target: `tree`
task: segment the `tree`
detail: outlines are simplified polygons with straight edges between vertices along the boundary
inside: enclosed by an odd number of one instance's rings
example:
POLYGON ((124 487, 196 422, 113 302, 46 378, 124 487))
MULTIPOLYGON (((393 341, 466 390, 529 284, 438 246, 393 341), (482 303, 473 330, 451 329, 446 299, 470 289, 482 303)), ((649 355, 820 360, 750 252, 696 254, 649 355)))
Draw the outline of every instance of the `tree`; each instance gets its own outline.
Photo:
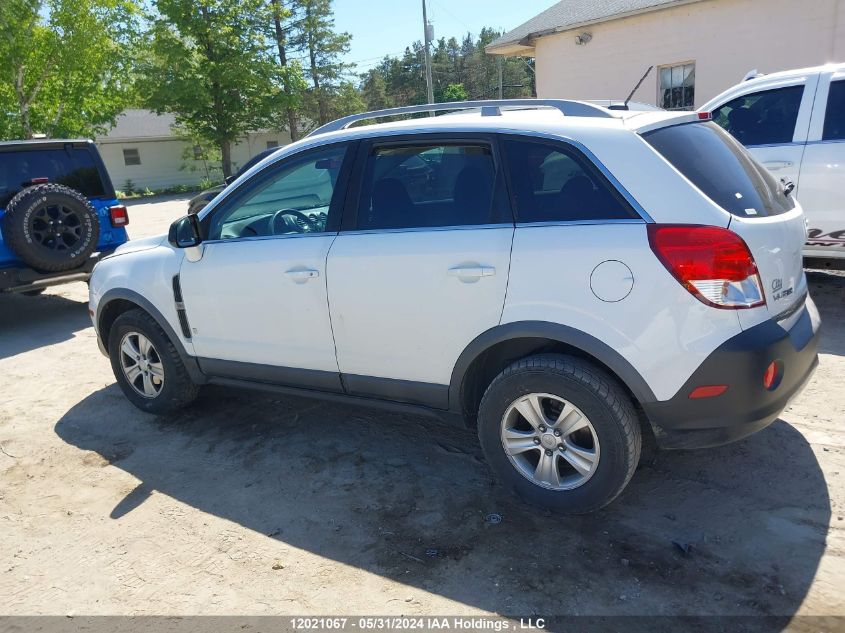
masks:
POLYGON ((158 15, 154 20, 151 35, 150 52, 142 66, 144 80, 139 84, 146 103, 158 112, 174 112, 178 125, 194 136, 213 142, 219 146, 224 176, 232 175, 231 144, 248 132, 271 125, 279 113, 292 103, 292 97, 284 89, 286 82, 294 86, 298 80, 296 68, 278 64, 271 53, 272 47, 262 31, 268 22, 265 0, 156 0, 158 15))
POLYGON ((36 132, 55 137, 93 136, 107 129, 132 98, 132 67, 140 15, 134 0, 1 0, 0 5, 0 113, 0 138, 31 138, 36 132))
POLYGON ((294 41, 307 55, 306 73, 312 84, 310 93, 311 115, 322 125, 330 120, 330 100, 335 96, 343 73, 351 67, 341 61, 341 56, 349 51, 351 35, 347 33, 337 33, 334 29, 334 21, 331 0, 297 0, 301 8, 302 17, 300 23, 298 36, 294 41))
MULTIPOLYGON (((280 65, 285 68, 295 65, 291 72, 285 73, 283 88, 289 101, 285 111, 286 122, 292 141, 297 141, 300 137, 298 115, 299 95, 305 89, 301 81, 301 69, 297 62, 291 63, 288 59, 288 50, 290 46, 289 35, 292 27, 290 23, 298 18, 294 11, 290 8, 283 6, 282 0, 270 0, 271 12, 273 24, 273 34, 276 44, 280 65)), ((291 6, 295 7, 295 0, 291 0, 291 6)))
POLYGON ((444 102, 465 101, 469 98, 466 91, 462 84, 449 84, 443 92, 442 98, 444 102))

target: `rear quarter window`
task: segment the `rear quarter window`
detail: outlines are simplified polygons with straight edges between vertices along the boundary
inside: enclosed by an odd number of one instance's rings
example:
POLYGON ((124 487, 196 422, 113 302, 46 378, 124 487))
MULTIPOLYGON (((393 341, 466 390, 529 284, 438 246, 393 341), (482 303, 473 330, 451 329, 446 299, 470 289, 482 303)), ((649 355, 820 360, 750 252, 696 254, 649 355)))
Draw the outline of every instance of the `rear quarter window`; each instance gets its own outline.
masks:
POLYGON ((643 134, 643 138, 672 165, 714 202, 731 214, 742 217, 763 217, 781 214, 794 208, 795 203, 791 196, 785 195, 783 184, 754 159, 741 143, 715 124, 709 123, 691 123, 662 128, 643 134))
POLYGON ((0 208, 4 207, 21 189, 29 185, 34 178, 47 178, 49 182, 65 185, 78 191, 88 198, 98 198, 110 195, 107 185, 103 181, 97 164, 91 151, 84 147, 53 148, 27 149, 0 151, 0 208))

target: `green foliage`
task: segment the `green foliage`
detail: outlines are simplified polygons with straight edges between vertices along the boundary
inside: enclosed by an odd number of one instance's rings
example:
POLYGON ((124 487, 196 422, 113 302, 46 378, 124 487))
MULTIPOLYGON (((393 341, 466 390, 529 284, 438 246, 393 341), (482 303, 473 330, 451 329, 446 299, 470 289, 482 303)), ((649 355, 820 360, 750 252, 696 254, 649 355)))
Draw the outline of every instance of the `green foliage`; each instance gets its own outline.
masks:
MULTIPOLYGON (((498 58, 486 54, 485 47, 501 34, 491 28, 483 28, 477 38, 468 33, 459 44, 456 38, 442 38, 434 44, 432 54, 432 70, 435 100, 440 102, 448 101, 498 98, 498 58)), ((426 93, 423 44, 417 41, 407 48, 401 57, 386 57, 379 65, 362 75, 360 87, 368 109, 377 109, 426 103, 426 93)), ((533 60, 524 58, 505 58, 502 62, 503 98, 532 97, 535 93, 533 60)))
POLYGON ((0 5, 0 113, 0 138, 9 139, 31 138, 33 134, 42 133, 52 137, 89 137, 105 131, 132 99, 131 80, 140 16, 135 0, 1 0, 0 5))
POLYGON ((265 35, 266 25, 271 18, 265 0, 156 0, 157 15, 151 28, 149 54, 143 59, 140 89, 146 103, 158 112, 168 111, 176 115, 177 124, 187 130, 190 135, 215 143, 221 150, 223 173, 228 176, 232 168, 230 154, 231 144, 248 132, 271 125, 292 100, 284 88, 286 82, 295 81, 296 67, 280 65, 272 53, 272 44, 265 35))
POLYGON ((137 193, 135 184, 131 179, 127 179, 123 185, 123 191, 128 195, 132 195, 137 193))
POLYGON ((459 84, 449 84, 443 92, 442 99, 443 102, 467 101, 468 97, 467 93, 463 85, 458 83, 459 84))

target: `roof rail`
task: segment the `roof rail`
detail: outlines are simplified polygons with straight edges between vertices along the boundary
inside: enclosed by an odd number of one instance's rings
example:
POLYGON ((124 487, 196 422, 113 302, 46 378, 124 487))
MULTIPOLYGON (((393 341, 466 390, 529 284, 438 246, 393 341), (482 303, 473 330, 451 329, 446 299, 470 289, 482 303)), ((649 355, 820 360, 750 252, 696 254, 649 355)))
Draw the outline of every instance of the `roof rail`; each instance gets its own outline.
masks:
POLYGON ((345 129, 356 122, 371 119, 429 112, 466 110, 471 109, 481 109, 483 116, 497 116, 501 114, 500 108, 534 108, 545 107, 557 109, 566 116, 593 117, 600 117, 609 118, 615 116, 606 109, 600 106, 580 101, 556 99, 507 99, 499 100, 468 101, 417 105, 392 108, 351 115, 330 122, 310 132, 307 136, 311 136, 345 129))

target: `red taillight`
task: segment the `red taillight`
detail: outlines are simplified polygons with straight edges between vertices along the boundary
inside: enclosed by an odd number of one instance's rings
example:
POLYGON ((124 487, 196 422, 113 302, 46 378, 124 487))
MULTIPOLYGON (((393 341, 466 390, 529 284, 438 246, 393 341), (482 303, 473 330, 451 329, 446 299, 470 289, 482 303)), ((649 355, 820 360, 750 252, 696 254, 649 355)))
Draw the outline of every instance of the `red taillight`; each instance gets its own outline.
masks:
POLYGON ((651 248, 667 269, 682 285, 705 304, 720 308, 735 309, 756 307, 765 304, 761 283, 754 259, 742 238, 728 229, 713 226, 649 224, 648 235, 651 248))
POLYGON ((763 378, 763 384, 765 389, 771 391, 775 390, 779 386, 782 375, 782 362, 777 360, 770 363, 765 370, 763 378))
POLYGON ((721 395, 728 389, 728 385, 711 385, 707 386, 700 386, 693 390, 689 395, 689 399, 695 399, 715 397, 721 395))
POLYGON ((110 219, 112 227, 119 228, 128 225, 129 221, 127 208, 123 205, 116 205, 109 208, 110 219))
POLYGON ((25 184, 28 186, 32 186, 40 184, 45 184, 49 183, 49 177, 36 177, 31 179, 25 184))

